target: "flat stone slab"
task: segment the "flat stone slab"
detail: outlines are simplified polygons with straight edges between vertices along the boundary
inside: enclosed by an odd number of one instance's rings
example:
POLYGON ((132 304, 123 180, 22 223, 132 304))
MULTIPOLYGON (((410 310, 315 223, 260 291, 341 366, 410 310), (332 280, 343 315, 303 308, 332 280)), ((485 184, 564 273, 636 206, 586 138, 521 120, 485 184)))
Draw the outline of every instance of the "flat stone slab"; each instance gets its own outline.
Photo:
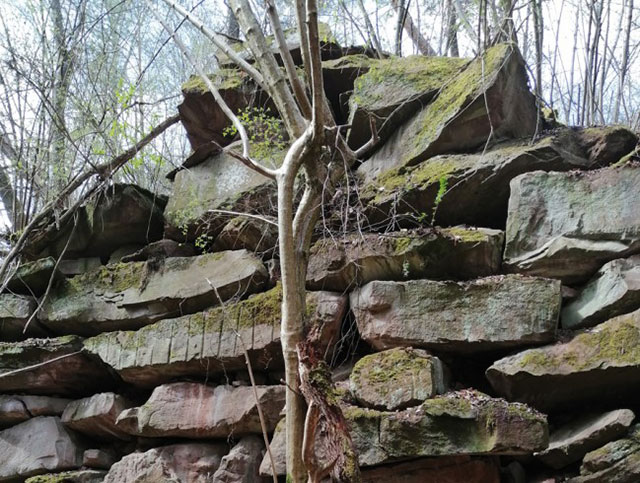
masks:
POLYGON ((161 319, 198 311, 218 304, 218 295, 223 301, 235 296, 252 293, 261 289, 268 278, 267 270, 258 258, 245 250, 207 254, 195 257, 179 257, 156 261, 124 263, 105 266, 93 271, 68 279, 58 286, 45 303, 40 317, 43 324, 57 333, 69 333, 83 335, 95 335, 105 331, 135 329, 161 319))
POLYGON ((82 455, 84 448, 80 445, 73 434, 65 428, 57 417, 37 417, 0 432, 0 482, 21 481, 30 476, 79 468, 82 463, 82 455))
POLYGON ((33 314, 37 308, 38 304, 34 297, 26 295, 16 295, 3 292, 0 296, 0 340, 5 341, 14 341, 23 340, 30 337, 46 337, 49 333, 40 323, 37 317, 29 321, 33 314))
POLYGON ((187 443, 158 447, 142 453, 133 453, 126 456, 112 466, 103 483, 144 482, 206 483, 211 483, 211 477, 219 467, 222 457, 229 451, 226 443, 187 443))
POLYGON ((419 280, 403 282, 371 282, 349 296, 361 338, 378 350, 406 346, 463 353, 468 352, 500 349, 547 342, 554 340, 560 308, 560 282, 552 280, 509 275, 483 278, 468 282, 441 282, 426 280, 419 280))
POLYGON ((391 216, 401 224, 406 217, 414 223, 423 220, 432 221, 441 226, 450 226, 463 224, 503 229, 506 222, 510 193, 510 181, 521 174, 537 170, 552 171, 565 171, 573 169, 588 169, 595 166, 586 158, 575 131, 568 129, 561 129, 531 144, 530 139, 505 141, 480 152, 471 154, 445 154, 432 157, 416 165, 382 169, 385 165, 382 159, 380 172, 374 177, 365 179, 359 194, 366 207, 365 212, 369 223, 387 223, 391 216))
MULTIPOLYGON (((262 433, 253 387, 247 386, 236 387, 228 386, 212 387, 196 383, 180 382, 157 387, 144 405, 123 411, 118 419, 118 428, 132 435, 146 437, 226 438, 230 435, 239 436, 262 433)), ((280 418, 280 414, 284 406, 285 386, 256 386, 258 400, 262 410, 267 431, 272 432, 280 418)))
POLYGON ((0 428, 12 426, 37 416, 60 416, 66 407, 72 400, 69 399, 44 396, 11 395, 0 395, 0 428))
POLYGON ((80 397, 113 387, 116 382, 109 368, 99 360, 84 353, 83 349, 82 338, 75 336, 65 336, 52 339, 29 339, 25 341, 12 343, 0 343, 0 393, 23 393, 39 395, 53 395, 65 397, 80 397))
MULTIPOLYGON (((546 416, 524 405, 492 398, 476 391, 463 390, 426 400, 421 406, 396 412, 386 412, 347 406, 342 410, 351 427, 351 433, 361 468, 413 458, 458 455, 515 455, 526 454, 546 448, 548 443, 548 432, 546 416)), ((278 475, 285 475, 284 450, 284 425, 278 425, 270 446, 273 453, 278 475)), ((260 469, 261 475, 271 475, 269 459, 264 457, 260 469)))
POLYGON ((496 361, 486 372, 487 377, 497 393, 509 400, 525 402, 542 410, 573 407, 575 403, 584 404, 594 401, 605 401, 609 404, 625 404, 638 399, 636 384, 640 383, 640 311, 616 317, 586 332, 578 334, 567 342, 524 351, 496 361))
POLYGON ((587 172, 556 173, 534 172, 513 178, 511 185, 506 233, 504 264, 509 271, 562 279, 563 283, 571 285, 587 281, 605 262, 618 258, 622 258, 640 251, 640 194, 637 188, 640 182, 640 166, 633 164, 587 172))
POLYGON ((640 307, 640 256, 633 256, 627 259, 619 259, 606 263, 596 274, 564 308, 561 313, 561 319, 562 327, 566 329, 575 329, 593 326, 615 316, 634 311, 640 307))
POLYGON ((436 357, 429 355, 426 351, 409 348, 396 348, 365 356, 356 363, 349 378, 351 391, 358 402, 361 406, 375 409, 388 410, 397 410, 421 404, 425 400, 439 394, 443 394, 448 389, 449 381, 449 375, 446 366, 436 357))
POLYGON ((116 426, 116 418, 124 411, 134 405, 123 396, 113 393, 100 393, 89 397, 71 402, 66 408, 62 416, 62 422, 69 427, 92 438, 110 441, 118 441, 131 439, 128 434, 116 426))
POLYGON ((417 230, 380 234, 357 234, 336 240, 328 238, 319 241, 312 247, 307 276, 307 288, 343 292, 376 280, 390 280, 399 281, 418 278, 463 280, 500 273, 503 236, 501 231, 482 228, 455 227, 451 228, 421 231, 417 230))
MULTIPOLYGON (((242 339, 249 355, 254 370, 261 370, 279 368, 283 365, 280 338, 282 289, 278 286, 272 290, 251 296, 247 300, 176 319, 164 320, 135 331, 105 333, 85 341, 85 350, 97 356, 117 371, 126 382, 150 388, 185 376, 202 377, 227 371, 246 370, 243 346, 238 337, 242 339)), ((321 327, 322 341, 329 346, 337 341, 341 322, 347 306, 347 298, 331 292, 310 292, 307 296, 307 307, 312 312, 310 323, 321 327)))
POLYGON ((535 456, 552 468, 559 469, 581 460, 585 454, 625 434, 635 418, 633 411, 626 409, 621 409, 600 414, 583 416, 564 425, 551 433, 549 447, 545 450, 535 456))

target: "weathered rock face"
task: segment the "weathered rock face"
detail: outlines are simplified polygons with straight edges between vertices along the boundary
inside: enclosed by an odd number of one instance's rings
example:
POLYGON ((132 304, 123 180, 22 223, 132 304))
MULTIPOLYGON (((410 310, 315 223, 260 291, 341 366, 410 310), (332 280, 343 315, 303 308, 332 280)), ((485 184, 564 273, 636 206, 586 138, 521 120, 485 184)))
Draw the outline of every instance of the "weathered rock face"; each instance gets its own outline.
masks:
POLYGON ((332 239, 320 240, 312 247, 307 276, 307 288, 320 289, 342 292, 365 284, 373 280, 400 280, 423 278, 467 279, 491 275, 500 271, 503 236, 501 231, 488 229, 456 227, 452 228, 423 232, 418 231, 389 233, 382 235, 373 234, 353 235, 336 242, 332 239))
POLYGON ((149 244, 132 254, 122 257, 121 261, 127 263, 129 262, 144 261, 154 258, 190 257, 196 255, 195 248, 192 244, 184 243, 179 243, 173 240, 163 239, 149 244))
POLYGON ((106 449, 89 449, 84 451, 83 456, 83 466, 96 469, 104 469, 108 470, 118 459, 114 451, 106 449))
POLYGON ((101 393, 80 400, 74 401, 67 406, 62 416, 62 422, 67 426, 79 432, 98 439, 111 440, 125 440, 130 439, 126 433, 116 426, 116 420, 120 414, 126 409, 132 407, 132 403, 122 396, 112 393, 101 393))
POLYGON ((25 421, 33 417, 44 416, 60 416, 63 412, 65 408, 71 401, 70 399, 58 398, 43 396, 13 395, 0 395, 0 428, 14 425, 25 421))
POLYGON ((372 282, 353 292, 350 297, 351 305, 361 337, 376 349, 404 346, 409 346, 457 352, 466 352, 488 350, 547 342, 554 339, 560 307, 560 285, 558 281, 512 276, 497 276, 462 283, 421 280, 402 282, 372 282))
POLYGON ((102 483, 107 473, 106 471, 91 470, 81 469, 83 470, 67 471, 60 473, 40 475, 29 478, 24 483, 102 483))
POLYGON ((586 453, 595 449, 624 434, 635 418, 634 412, 626 409, 607 412, 603 414, 589 415, 579 418, 559 428, 551 434, 549 448, 535 455, 546 464, 554 468, 558 469, 581 460, 586 453))
POLYGON ((442 87, 464 68, 468 61, 464 59, 444 57, 409 56, 411 57, 377 60, 367 59, 368 71, 356 80, 351 98, 348 124, 352 126, 347 134, 347 141, 352 148, 357 149, 366 143, 372 136, 369 118, 373 119, 381 143, 388 139, 398 125, 405 121, 421 107, 432 100, 442 87))
POLYGON ((256 219, 244 217, 238 217, 229 221, 224 227, 216 239, 213 245, 214 251, 227 250, 247 249, 252 252, 265 252, 276 248, 278 237, 278 231, 277 226, 256 219))
POLYGON ((60 272, 69 277, 92 271, 97 269, 102 265, 100 257, 83 257, 80 258, 60 260, 59 267, 60 272))
POLYGON ((265 446, 262 440, 256 436, 246 436, 241 439, 221 461, 219 468, 213 476, 213 483, 266 483, 269 481, 262 478, 259 474, 259 466, 265 451, 265 446))
POLYGON ((53 339, 29 339, 22 342, 0 344, 0 393, 20 393, 54 395, 72 397, 83 396, 114 387, 115 381, 109 369, 101 362, 83 353, 82 339, 74 336, 66 336, 53 339))
POLYGON ((126 184, 115 184, 106 191, 102 193, 96 201, 93 209, 92 236, 86 251, 89 255, 96 255, 101 256, 109 254, 118 248, 129 245, 144 245, 162 238, 164 221, 163 211, 167 201, 138 186, 126 184))
POLYGON ((381 164, 379 172, 371 172, 361 192, 361 196, 368 204, 367 214, 370 222, 386 220, 391 214, 415 216, 418 220, 427 217, 442 226, 462 224, 500 228, 504 228, 509 198, 509 182, 518 175, 535 170, 546 170, 565 171, 571 169, 592 167, 578 143, 576 132, 568 129, 561 129, 531 145, 521 140, 504 142, 476 154, 451 154, 436 156, 414 166, 387 169, 385 164, 381 164))
MULTIPOLYGON (((343 412, 351 427, 351 434, 361 466, 371 466, 406 459, 430 456, 482 454, 522 454, 547 448, 548 434, 546 417, 524 405, 491 398, 481 393, 473 391, 461 391, 426 400, 421 406, 397 412, 387 412, 351 407, 344 408, 343 412)), ((280 453, 284 451, 284 427, 279 425, 270 446, 276 461, 276 470, 279 475, 285 473, 284 457, 280 453)), ((269 459, 264 458, 259 471, 264 475, 271 474, 269 459)))
POLYGON ((37 302, 33 297, 24 295, 16 295, 4 293, 0 295, 0 340, 7 341, 23 340, 29 337, 45 337, 48 333, 41 325, 36 317, 29 322, 29 320, 37 308, 37 302), (29 323, 25 333, 24 330, 27 325, 29 323))
MULTIPOLYGON (((124 411, 118 420, 118 427, 132 435, 147 437, 224 438, 232 434, 238 436, 262 433, 253 387, 216 386, 215 388, 201 384, 184 382, 158 386, 144 405, 124 411)), ((284 386, 257 386, 258 400, 262 410, 266 426, 269 433, 274 430, 284 406, 285 392, 284 386)))
POLYGON ((622 126, 611 126, 607 127, 596 127, 586 128, 578 132, 578 139, 590 162, 597 166, 604 167, 615 163, 634 149, 638 141, 638 137, 636 133, 622 126))
POLYGON ((13 293, 28 295, 40 296, 44 294, 51 278, 55 279, 59 278, 59 273, 55 273, 55 268, 56 260, 51 257, 47 257, 34 261, 25 263, 19 266, 15 273, 9 281, 7 285, 7 290, 13 293))
POLYGON ((439 394, 443 394, 448 388, 448 373, 446 368, 439 359, 422 350, 407 348, 396 348, 366 356, 359 360, 355 365, 350 377, 351 391, 361 406, 370 408, 386 410, 397 410, 420 404, 425 400, 439 394))
POLYGON ((574 329, 593 326, 608 319, 640 308, 640 256, 634 256, 627 259, 618 259, 605 264, 596 274, 567 305, 562 308, 561 319, 563 328, 574 329))
POLYGON ((602 483, 606 482, 627 483, 635 483, 640 476, 640 426, 635 425, 629 432, 626 437, 609 443, 598 449, 586 454, 580 469, 580 476, 566 480, 571 483, 602 483))
POLYGON ((113 465, 103 483, 126 483, 130 482, 143 483, 207 483, 211 481, 211 477, 219 467, 222 457, 229 451, 226 444, 189 443, 166 446, 152 449, 143 453, 133 453, 124 457, 121 461, 113 465))
MULTIPOLYGON (((173 185, 173 191, 166 208, 165 214, 166 218, 165 236, 180 241, 191 240, 201 235, 209 236, 215 238, 228 221, 228 217, 208 211, 212 210, 228 210, 245 213, 262 213, 276 203, 270 203, 274 200, 275 185, 272 181, 250 169, 224 151, 212 156, 205 161, 188 169, 177 172, 173 185)), ((275 153, 271 156, 275 164, 280 164, 285 153, 275 153)))
POLYGON ((640 202, 640 193, 637 189, 640 178, 640 166, 627 165, 590 172, 556 173, 528 173, 512 180, 506 233, 505 256, 505 266, 510 270, 529 274, 559 278, 565 283, 570 284, 588 280, 604 262, 640 251, 640 211, 636 209, 640 202))
POLYGON ((92 335, 111 330, 138 328, 160 319, 198 311, 218 303, 218 295, 223 300, 241 294, 251 293, 262 288, 268 277, 266 269, 259 259, 245 250, 229 251, 186 258, 170 258, 158 263, 144 262, 111 265, 64 281, 46 301, 41 316, 42 323, 55 332, 92 335))
POLYGON ((563 407, 578 401, 585 402, 604 399, 610 404, 636 398, 635 384, 640 380, 640 310, 630 314, 619 316, 597 326, 590 331, 577 335, 568 342, 525 351, 502 359, 494 363, 487 371, 487 377, 497 392, 510 400, 522 401, 543 409, 563 407))
POLYGON ((82 463, 82 453, 84 448, 78 444, 72 433, 63 426, 58 417, 37 417, 13 427, 0 432, 0 481, 20 481, 27 477, 35 475, 78 468, 82 463))
POLYGON ((405 483, 423 483, 427 482, 450 483, 464 482, 469 483, 500 483, 500 473, 499 468, 495 461, 488 458, 484 459, 465 456, 455 456, 420 460, 392 465, 387 465, 362 471, 362 483, 379 483, 384 482, 405 483))
MULTIPOLYGON (((152 387, 181 376, 198 376, 205 377, 209 374, 246 369, 243 347, 238 338, 242 339, 255 370, 281 367, 282 363, 280 336, 281 288, 277 287, 267 292, 252 296, 248 300, 184 317, 162 321, 134 332, 119 332, 107 333, 85 340, 86 351, 98 356, 117 371, 125 381, 141 386, 152 387)), ((346 297, 328 292, 313 292, 308 294, 307 305, 310 314, 310 324, 320 326, 322 341, 328 345, 336 342, 347 303, 346 297)))

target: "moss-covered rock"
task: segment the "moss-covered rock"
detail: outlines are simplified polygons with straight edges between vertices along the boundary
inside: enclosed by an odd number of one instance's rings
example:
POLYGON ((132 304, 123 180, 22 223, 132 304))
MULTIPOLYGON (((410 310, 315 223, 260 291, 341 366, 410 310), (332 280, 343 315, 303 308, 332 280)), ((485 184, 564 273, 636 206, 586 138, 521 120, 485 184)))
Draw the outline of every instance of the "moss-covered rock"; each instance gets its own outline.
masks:
POLYGON ((438 279, 468 279, 495 274, 500 271, 503 236, 501 231, 481 228, 456 227, 443 229, 404 231, 381 234, 362 234, 350 235, 342 239, 327 238, 319 241, 312 247, 307 276, 307 287, 311 289, 322 289, 342 292, 375 280, 402 280, 423 278, 438 279))
POLYGON ((435 100, 398 128, 388 142, 359 168, 359 172, 369 180, 390 169, 411 166, 438 154, 471 150, 485 144, 491 135, 495 139, 528 136, 536 132, 537 112, 534 98, 529 91, 524 62, 517 48, 510 44, 500 44, 487 50, 484 55, 472 61, 456 75, 443 75, 442 85, 435 100))
MULTIPOLYGON (((522 404, 507 402, 501 399, 495 399, 476 391, 464 390, 428 399, 418 407, 395 412, 380 411, 349 406, 342 408, 351 429, 351 433, 361 468, 408 459, 449 455, 490 454, 516 455, 529 453, 547 448, 548 432, 546 416, 522 404)), ((271 443, 272 452, 283 448, 284 425, 278 425, 271 443)), ((275 454, 277 474, 281 475, 285 473, 284 459, 275 454)), ((260 469, 263 475, 271 475, 269 459, 264 457, 260 469)))
POLYGON ((24 483, 102 483, 107 473, 106 471, 84 469, 80 470, 67 471, 59 473, 51 473, 32 477, 27 479, 24 483))
POLYGON ((449 379, 447 369, 439 359, 422 350, 409 348, 396 348, 363 357, 356 363, 350 376, 351 391, 360 405, 374 409, 393 410, 404 409, 410 406, 419 405, 425 400, 438 394, 444 393, 448 388, 449 379))
MULTIPOLYGON (((174 319, 164 320, 135 331, 105 333, 85 341, 85 347, 87 351, 98 356, 117 371, 125 381, 141 386, 150 387, 184 376, 204 377, 211 374, 245 369, 244 347, 248 353, 255 371, 282 367, 280 332, 282 290, 279 286, 269 291, 251 296, 247 300, 174 319)), ((308 324, 321 327, 321 341, 329 346, 337 341, 341 321, 346 309, 346 297, 328 292, 311 292, 307 297, 308 324)))
POLYGON ((376 349, 406 346, 461 353, 467 353, 543 343, 554 340, 560 308, 560 283, 553 280, 513 276, 497 276, 478 279, 470 282, 442 282, 427 280, 419 280, 404 282, 372 282, 351 293, 351 305, 361 337, 376 349))
POLYGON ((123 329, 135 329, 160 319, 194 312, 219 303, 218 296, 223 300, 257 291, 263 287, 268 277, 266 269, 259 259, 245 250, 236 250, 203 255, 195 257, 181 257, 108 265, 63 281, 56 288, 47 299, 41 313, 41 322, 55 333, 94 335, 104 331, 123 329))
POLYGON ((608 404, 627 404, 638 399, 635 383, 640 382, 640 310, 629 314, 619 316, 577 335, 567 342, 529 350, 498 360, 487 371, 487 377, 498 393, 510 400, 522 401, 542 409, 567 407, 576 403, 584 404, 590 401, 606 400, 608 404))

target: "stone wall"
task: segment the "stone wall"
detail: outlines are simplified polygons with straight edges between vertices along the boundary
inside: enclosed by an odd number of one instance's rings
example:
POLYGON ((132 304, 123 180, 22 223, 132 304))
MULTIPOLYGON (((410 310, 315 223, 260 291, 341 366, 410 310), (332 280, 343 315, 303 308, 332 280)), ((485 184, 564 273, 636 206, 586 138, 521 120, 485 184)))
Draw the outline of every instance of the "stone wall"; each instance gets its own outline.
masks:
MULTIPOLYGON (((640 234, 640 164, 633 160, 617 162, 636 147, 637 135, 619 126, 581 129, 552 124, 539 117, 519 52, 509 45, 498 45, 476 60, 439 58, 371 59, 364 50, 343 49, 330 40, 325 45, 325 86, 337 118, 353 125, 346 138, 354 149, 368 141, 373 114, 380 139, 351 174, 355 182, 340 188, 320 221, 309 264, 306 325, 317 329, 351 433, 365 482, 639 482, 640 426, 633 423, 640 405, 640 234)), ((257 218, 231 217, 210 210, 225 209, 274 216, 274 186, 207 142, 214 139, 234 150, 234 142, 223 134, 226 123, 213 99, 194 78, 185 85, 181 113, 195 153, 171 174, 175 189, 169 200, 134 186, 115 185, 79 211, 77 227, 63 226, 46 240, 33 240, 0 301, 0 482, 268 482, 274 470, 284 482, 284 393, 279 324, 282 292, 278 282, 277 233, 257 218), (262 409, 275 467, 266 456, 257 406, 262 409), (251 364, 257 386, 251 387, 246 360, 251 364)), ((225 68, 214 76, 234 110, 246 108, 256 88, 235 70, 225 68)), ((277 161, 283 152, 262 146, 277 161)))

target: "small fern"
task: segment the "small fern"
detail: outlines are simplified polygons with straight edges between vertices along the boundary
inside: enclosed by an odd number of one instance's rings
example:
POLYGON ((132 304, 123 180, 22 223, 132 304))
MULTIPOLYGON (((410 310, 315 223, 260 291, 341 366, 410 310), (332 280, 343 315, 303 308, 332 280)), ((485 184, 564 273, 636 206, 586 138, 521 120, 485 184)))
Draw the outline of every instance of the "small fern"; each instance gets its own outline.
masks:
POLYGON ((431 225, 435 225, 435 218, 438 207, 447 191, 448 187, 448 175, 445 174, 439 178, 439 184, 438 191, 435 198, 433 210, 432 214, 431 225))

